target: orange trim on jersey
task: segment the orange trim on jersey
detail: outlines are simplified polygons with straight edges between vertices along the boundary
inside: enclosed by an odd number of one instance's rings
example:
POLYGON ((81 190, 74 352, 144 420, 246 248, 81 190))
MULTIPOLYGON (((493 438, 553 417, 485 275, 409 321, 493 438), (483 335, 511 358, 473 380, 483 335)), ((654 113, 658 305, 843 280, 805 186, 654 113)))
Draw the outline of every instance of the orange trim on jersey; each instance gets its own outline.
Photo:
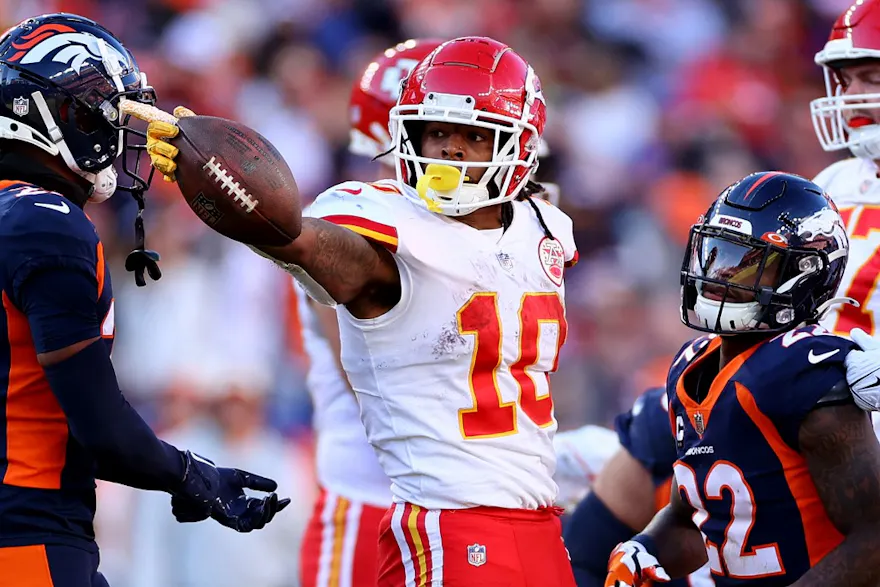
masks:
POLYGON ((328 581, 328 587, 339 587, 340 583, 341 573, 342 558, 348 511, 352 502, 344 497, 338 496, 336 505, 333 516, 333 528, 334 532, 329 576, 328 581))
POLYGON ((720 371, 713 381, 708 394, 701 402, 697 402, 688 395, 684 388, 684 378, 694 367, 720 347, 722 338, 716 337, 711 339, 704 352, 687 366, 679 377, 676 383, 676 392, 679 399, 685 408, 692 425, 696 429, 695 415, 699 413, 703 417, 703 429, 707 428, 712 410, 721 393, 729 381, 745 362, 758 348, 764 341, 760 342, 739 354, 726 365, 720 371))
POLYGON ((26 182, 18 180, 0 180, 0 190, 7 189, 16 185, 28 185, 26 182))
POLYGON ((103 293, 105 282, 105 262, 104 251, 102 243, 99 240, 96 250, 97 261, 96 266, 96 276, 98 287, 98 299, 100 299, 103 293))
POLYGON ((22 587, 54 587, 45 545, 33 545, 29 546, 6 547, 0 548, 0 585, 14 585, 22 587))
POLYGON ((736 394, 740 405, 759 430, 782 464, 786 481, 799 509, 811 567, 815 565, 842 542, 843 537, 830 520, 813 482, 805 459, 784 441, 772 421, 760 410, 750 390, 740 383, 735 381, 736 394))
POLYGON ((579 253, 576 249, 573 256, 570 260, 569 260, 565 262, 564 266, 565 268, 569 268, 574 266, 578 263, 579 257, 579 253))
POLYGON ((398 233, 395 227, 372 221, 361 217, 350 215, 329 215, 321 219, 349 229, 368 239, 383 245, 393 253, 397 253, 398 243, 398 233))
POLYGON ((6 293, 2 291, 2 304, 6 314, 10 355, 10 366, 6 402, 6 454, 8 465, 3 480, 5 484, 27 487, 49 489, 59 489, 61 485, 61 474, 65 465, 68 436, 68 428, 66 418, 49 386, 43 370, 38 361, 27 319, 9 300, 6 293))

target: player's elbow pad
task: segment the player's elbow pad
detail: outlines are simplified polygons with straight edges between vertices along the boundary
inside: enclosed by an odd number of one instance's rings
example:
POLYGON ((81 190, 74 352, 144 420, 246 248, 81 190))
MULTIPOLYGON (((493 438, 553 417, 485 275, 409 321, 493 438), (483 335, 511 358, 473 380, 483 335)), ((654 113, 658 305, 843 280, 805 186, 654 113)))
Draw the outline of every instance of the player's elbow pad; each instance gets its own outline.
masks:
POLYGON ((46 378, 66 417, 72 436, 95 457, 102 469, 106 470, 134 468, 138 470, 136 486, 146 489, 171 489, 179 483, 183 475, 183 462, 177 449, 159 440, 151 429, 128 403, 119 389, 115 372, 104 341, 99 339, 71 357, 58 363, 44 368, 46 378))
POLYGON ((596 494, 591 492, 577 507, 567 525, 564 536, 565 544, 570 556, 578 587, 602 587, 606 578, 608 561, 611 552, 617 544, 630 539, 635 532, 618 519, 614 515, 596 494))

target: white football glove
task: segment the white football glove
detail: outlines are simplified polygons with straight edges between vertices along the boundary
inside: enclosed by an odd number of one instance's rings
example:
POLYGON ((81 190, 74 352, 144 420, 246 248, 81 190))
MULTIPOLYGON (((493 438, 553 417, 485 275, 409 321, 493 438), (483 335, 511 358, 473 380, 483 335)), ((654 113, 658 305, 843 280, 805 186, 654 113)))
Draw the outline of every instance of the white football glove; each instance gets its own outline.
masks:
POLYGON ((845 357, 846 377, 856 404, 862 409, 868 411, 880 411, 880 339, 871 336, 861 329, 857 328, 852 330, 850 334, 852 341, 858 345, 861 350, 853 350, 845 357))
POLYGON ((664 582, 671 581, 670 577, 654 556, 648 553, 644 545, 634 539, 620 544, 612 551, 608 566, 608 572, 605 582, 605 587, 638 587, 645 584, 650 584, 649 581, 664 582))

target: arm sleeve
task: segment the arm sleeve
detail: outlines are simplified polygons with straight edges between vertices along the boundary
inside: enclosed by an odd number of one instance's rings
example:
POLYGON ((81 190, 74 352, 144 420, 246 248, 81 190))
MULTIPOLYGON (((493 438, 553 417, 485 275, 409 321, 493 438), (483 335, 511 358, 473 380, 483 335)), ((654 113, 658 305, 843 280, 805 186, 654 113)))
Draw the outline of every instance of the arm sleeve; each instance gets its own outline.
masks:
MULTIPOLYGON (((118 482, 142 489, 173 490, 183 478, 183 460, 178 450, 158 439, 150 428, 124 398, 119 388, 106 343, 100 338, 74 356, 43 369, 47 380, 67 419, 72 436, 94 455, 98 464, 98 478, 118 482)), ((19 298, 22 311, 26 315, 38 353, 59 349, 100 335, 100 326, 96 312, 96 285, 85 272, 71 270, 34 272, 19 288, 19 298)))
POLYGON ((670 427, 668 410, 665 406, 667 400, 665 390, 660 388, 650 390, 638 398, 630 411, 620 415, 615 420, 615 429, 621 444, 650 474, 655 487, 667 482, 672 472, 672 467, 677 457, 673 435, 670 427))
POLYGON ((96 278, 83 260, 81 268, 74 262, 62 268, 44 269, 31 273, 26 280, 12 291, 22 312, 27 318, 36 352, 40 354, 61 349, 81 341, 100 336, 100 319, 97 314, 98 290, 96 278))

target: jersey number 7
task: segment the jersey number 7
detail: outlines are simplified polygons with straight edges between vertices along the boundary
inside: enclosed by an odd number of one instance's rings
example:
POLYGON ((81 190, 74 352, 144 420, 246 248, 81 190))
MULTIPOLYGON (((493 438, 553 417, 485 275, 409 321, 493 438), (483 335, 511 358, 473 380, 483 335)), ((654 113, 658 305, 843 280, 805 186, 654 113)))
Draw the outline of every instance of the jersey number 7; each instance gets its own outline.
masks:
POLYGON ((553 402, 550 393, 549 372, 557 370, 559 351, 565 340, 567 329, 563 306, 557 293, 527 293, 523 295, 518 313, 519 318, 518 357, 506 373, 501 369, 504 343, 497 293, 474 293, 457 314, 459 334, 474 336, 474 348, 469 375, 473 406, 459 410, 459 422, 462 435, 465 439, 497 437, 517 433, 517 405, 537 426, 544 427, 553 423, 553 402), (555 323, 559 331, 552 357, 539 357, 539 346, 542 324, 555 323), (512 377, 519 388, 519 401, 503 402, 498 380, 500 376, 512 377), (527 370, 540 361, 550 363, 541 370, 538 383, 527 370))

